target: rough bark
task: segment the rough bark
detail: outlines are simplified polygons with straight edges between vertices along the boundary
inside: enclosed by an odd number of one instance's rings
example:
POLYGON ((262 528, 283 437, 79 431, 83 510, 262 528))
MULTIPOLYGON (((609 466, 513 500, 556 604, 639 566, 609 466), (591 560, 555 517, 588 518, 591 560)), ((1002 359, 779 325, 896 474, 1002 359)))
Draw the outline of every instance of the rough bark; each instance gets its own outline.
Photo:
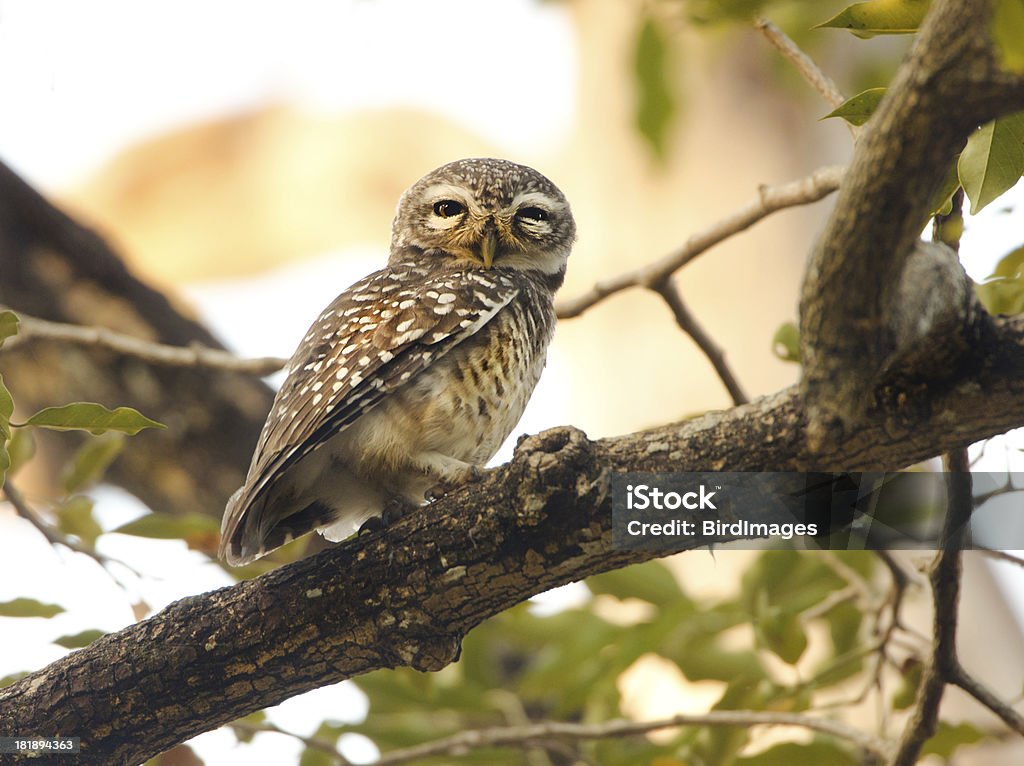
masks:
POLYGON ((944 178, 973 128, 995 117, 1024 108, 1024 80, 998 71, 990 33, 991 3, 974 0, 936 0, 916 39, 914 47, 861 136, 831 216, 812 254, 802 291, 801 314, 804 371, 802 384, 811 417, 809 435, 815 445, 837 438, 869 408, 880 374, 899 341, 893 337, 893 313, 900 309, 900 282, 944 178))
POLYGON ((986 363, 937 389, 921 384, 912 397, 896 396, 879 404, 849 437, 813 453, 806 447, 804 410, 795 387, 735 409, 631 435, 591 442, 579 431, 564 427, 524 440, 511 464, 383 530, 237 585, 179 601, 152 618, 101 639, 0 691, 0 731, 83 737, 80 756, 62 756, 62 763, 135 764, 189 737, 309 689, 381 668, 403 665, 435 671, 458 657, 461 638, 483 620, 541 591, 654 556, 612 548, 609 477, 613 471, 718 470, 891 470, 1024 423, 1024 319, 999 320, 987 344, 986 363))
MULTIPOLYGON (((19 407, 25 412, 71 401, 97 401, 110 406, 129 405, 170 426, 166 431, 142 433, 111 467, 108 479, 130 491, 155 510, 173 513, 187 508, 219 516, 230 493, 240 485, 273 396, 269 387, 251 376, 213 371, 199 367, 156 367, 124 354, 39 340, 3 353, 3 373, 19 407)), ((103 239, 53 206, 7 167, 0 163, 0 304, 45 319, 109 328, 145 339, 184 347, 194 343, 215 348, 223 348, 205 327, 183 315, 166 296, 134 275, 103 239)), ((50 465, 62 465, 75 441, 67 436, 48 438, 43 434, 44 455, 50 465)))

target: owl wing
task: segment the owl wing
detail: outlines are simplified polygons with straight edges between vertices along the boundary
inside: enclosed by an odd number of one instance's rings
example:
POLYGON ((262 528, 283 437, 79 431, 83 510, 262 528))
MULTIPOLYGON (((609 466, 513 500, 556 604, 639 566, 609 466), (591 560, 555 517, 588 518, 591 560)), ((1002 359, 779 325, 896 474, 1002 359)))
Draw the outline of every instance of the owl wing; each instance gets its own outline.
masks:
POLYGON ((244 486, 229 500, 222 527, 222 552, 237 532, 249 507, 292 465, 344 429, 396 388, 405 384, 462 341, 473 335, 519 294, 519 286, 506 275, 488 271, 449 272, 409 287, 401 268, 378 270, 340 294, 315 321, 287 366, 287 374, 260 437, 244 486))

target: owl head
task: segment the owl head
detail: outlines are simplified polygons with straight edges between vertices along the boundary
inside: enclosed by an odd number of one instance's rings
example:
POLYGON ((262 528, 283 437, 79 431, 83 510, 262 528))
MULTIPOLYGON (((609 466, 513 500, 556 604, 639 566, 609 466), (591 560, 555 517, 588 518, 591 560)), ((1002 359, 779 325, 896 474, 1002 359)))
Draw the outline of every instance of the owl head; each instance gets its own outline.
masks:
POLYGON ((392 229, 391 264, 395 265, 407 260, 412 253, 436 267, 531 270, 550 275, 563 274, 575 233, 575 224, 567 199, 549 179, 531 168, 502 159, 475 158, 455 161, 430 172, 404 192, 399 202, 392 229))

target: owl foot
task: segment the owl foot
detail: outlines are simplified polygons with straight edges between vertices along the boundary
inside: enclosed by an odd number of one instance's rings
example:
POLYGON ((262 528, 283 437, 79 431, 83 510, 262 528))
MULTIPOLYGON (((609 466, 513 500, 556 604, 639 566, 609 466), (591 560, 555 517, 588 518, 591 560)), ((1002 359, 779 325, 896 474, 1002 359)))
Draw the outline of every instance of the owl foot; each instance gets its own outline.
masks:
POLYGON ((384 506, 380 520, 383 526, 388 526, 402 518, 410 512, 416 509, 419 506, 405 498, 396 496, 390 499, 384 506))
POLYGON ((428 502, 434 502, 444 496, 464 486, 482 481, 486 474, 485 469, 467 463, 459 472, 457 476, 452 476, 443 478, 425 493, 425 497, 428 502))

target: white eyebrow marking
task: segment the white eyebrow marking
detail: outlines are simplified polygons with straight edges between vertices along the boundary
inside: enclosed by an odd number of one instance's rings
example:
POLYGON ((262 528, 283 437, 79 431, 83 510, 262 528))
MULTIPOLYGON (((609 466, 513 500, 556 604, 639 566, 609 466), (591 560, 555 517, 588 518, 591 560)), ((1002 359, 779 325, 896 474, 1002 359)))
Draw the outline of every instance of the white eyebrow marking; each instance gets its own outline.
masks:
POLYGON ((569 207, 567 202, 561 201, 556 198, 542 192, 524 192, 516 195, 509 207, 514 210, 524 206, 535 206, 540 207, 550 212, 557 213, 565 212, 569 207))

